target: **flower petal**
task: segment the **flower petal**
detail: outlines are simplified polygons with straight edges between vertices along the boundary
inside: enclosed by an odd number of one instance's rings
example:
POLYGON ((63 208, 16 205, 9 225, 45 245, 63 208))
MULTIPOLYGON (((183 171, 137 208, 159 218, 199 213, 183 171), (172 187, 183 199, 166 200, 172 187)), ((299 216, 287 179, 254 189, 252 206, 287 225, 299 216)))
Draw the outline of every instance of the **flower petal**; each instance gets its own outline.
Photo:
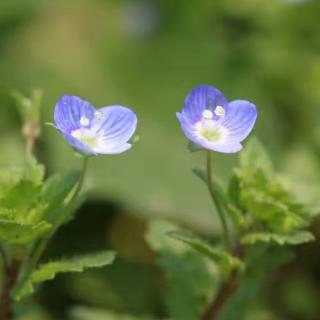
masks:
POLYGON ((110 106, 99 109, 97 112, 98 116, 96 116, 93 126, 99 136, 103 136, 103 139, 106 144, 117 146, 115 145, 121 145, 127 142, 133 135, 136 129, 137 123, 137 117, 135 113, 130 109, 122 106, 110 106))
POLYGON ((207 141, 203 141, 202 144, 202 146, 206 149, 223 153, 234 153, 238 152, 242 149, 242 145, 239 143, 212 143, 207 141))
POLYGON ((186 119, 182 113, 178 113, 177 111, 176 115, 180 123, 181 127, 182 130, 188 139, 195 143, 198 143, 198 139, 193 125, 186 119))
POLYGON ((71 146, 78 152, 84 155, 88 156, 92 156, 97 154, 91 147, 77 139, 68 134, 64 134, 64 137, 71 146))
POLYGON ((60 99, 57 103, 55 108, 54 117, 55 127, 64 133, 70 134, 74 130, 78 129, 80 126, 80 120, 83 116, 88 119, 90 123, 94 117, 95 112, 95 108, 87 101, 80 98, 76 96, 64 95, 60 99))
POLYGON ((228 106, 226 115, 221 124, 223 126, 227 129, 228 132, 227 141, 231 143, 235 143, 240 142, 246 138, 252 130, 256 120, 257 116, 256 106, 248 101, 244 100, 235 100, 230 102, 228 106))
POLYGON ((226 109, 227 105, 227 101, 225 97, 221 91, 215 88, 208 85, 200 85, 191 90, 191 91, 186 98, 184 103, 182 112, 183 116, 187 119, 192 123, 194 123, 200 120, 202 115, 203 110, 207 109, 213 112, 217 106, 221 106, 226 109))
POLYGON ((200 136, 196 129, 184 118, 182 114, 178 113, 177 112, 177 117, 180 122, 181 126, 182 129, 187 138, 194 143, 202 148, 209 150, 225 153, 234 153, 239 151, 242 149, 242 145, 238 142, 228 142, 224 139, 220 142, 211 142, 206 139, 205 138, 200 136))
POLYGON ((105 142, 101 142, 98 146, 94 148, 94 151, 98 154, 117 154, 122 153, 128 150, 132 147, 132 144, 127 143, 123 143, 119 144, 110 143, 107 141, 103 141, 105 142))

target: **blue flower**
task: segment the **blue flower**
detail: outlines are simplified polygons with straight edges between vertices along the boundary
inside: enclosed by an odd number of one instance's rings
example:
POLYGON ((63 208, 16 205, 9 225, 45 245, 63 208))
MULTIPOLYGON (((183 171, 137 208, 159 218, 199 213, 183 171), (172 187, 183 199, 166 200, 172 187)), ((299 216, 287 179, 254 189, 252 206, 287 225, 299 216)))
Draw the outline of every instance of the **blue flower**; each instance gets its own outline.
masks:
POLYGON ((180 122, 182 130, 189 140, 201 148, 207 149, 224 153, 232 153, 240 151, 242 148, 241 142, 247 137, 253 128, 257 117, 256 106, 248 101, 244 100, 236 100, 228 102, 222 92, 215 88, 208 85, 200 85, 192 90, 185 100, 181 114, 177 112, 177 117, 180 122))
POLYGON ((131 110, 125 107, 116 105, 104 107, 97 110, 91 105, 91 103, 76 96, 64 95, 56 104, 54 115, 54 120, 55 126, 63 135, 67 141, 76 151, 87 156, 102 154, 116 154, 121 153, 130 149, 132 145, 128 142, 135 132, 137 124, 137 118, 135 113, 131 110))

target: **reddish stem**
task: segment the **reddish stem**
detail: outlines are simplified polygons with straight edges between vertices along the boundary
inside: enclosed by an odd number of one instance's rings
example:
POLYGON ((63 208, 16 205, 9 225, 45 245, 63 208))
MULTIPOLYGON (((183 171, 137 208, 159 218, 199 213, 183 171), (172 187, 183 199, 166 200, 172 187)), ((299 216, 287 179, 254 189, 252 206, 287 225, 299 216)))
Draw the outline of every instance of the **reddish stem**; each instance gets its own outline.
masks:
POLYGON ((18 276, 20 267, 20 263, 17 261, 13 261, 6 269, 6 277, 5 282, 3 288, 0 304, 0 320, 12 320, 14 315, 13 314, 13 304, 14 302, 10 295, 11 290, 14 286, 16 283, 18 276))

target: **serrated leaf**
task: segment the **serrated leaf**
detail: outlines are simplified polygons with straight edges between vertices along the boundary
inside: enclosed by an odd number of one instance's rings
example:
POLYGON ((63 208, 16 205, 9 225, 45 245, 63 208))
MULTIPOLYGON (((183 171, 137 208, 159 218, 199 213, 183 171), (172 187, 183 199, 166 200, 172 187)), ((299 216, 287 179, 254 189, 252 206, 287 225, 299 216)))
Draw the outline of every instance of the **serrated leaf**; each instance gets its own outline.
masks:
POLYGON ((9 220, 14 220, 14 218, 16 214, 16 210, 12 209, 4 208, 0 208, 0 219, 9 220))
POLYGON ((241 167, 234 172, 234 180, 230 182, 229 189, 229 194, 235 207, 246 215, 248 226, 251 230, 261 231, 278 234, 292 234, 308 226, 312 218, 310 214, 304 210, 303 206, 296 202, 291 194, 282 184, 278 178, 272 171, 270 160, 264 151, 262 147, 257 141, 252 141, 248 146, 241 156, 241 167))
POLYGON ((16 211, 16 219, 22 220, 27 217, 28 212, 36 206, 38 198, 41 192, 41 185, 36 185, 32 182, 27 180, 21 180, 14 186, 3 193, 0 198, 0 205, 1 207, 16 211))
POLYGON ((27 156, 26 160, 26 164, 24 172, 24 176, 23 179, 29 181, 30 181, 36 185, 38 185, 42 184, 44 177, 45 169, 43 165, 37 162, 37 160, 32 156, 27 156))
POLYGON ((149 223, 148 227, 148 231, 145 236, 146 241, 153 251, 161 253, 164 252, 169 252, 174 254, 178 254, 186 252, 185 246, 181 244, 167 236, 168 232, 170 232, 177 229, 177 226, 169 222, 159 219, 155 219, 149 223))
POLYGON ((236 225, 241 229, 243 229, 247 228, 249 224, 242 212, 236 207, 231 204, 229 204, 228 207, 228 212, 231 218, 235 224, 236 225))
POLYGON ((9 167, 4 169, 6 170, 1 170, 0 173, 0 188, 1 186, 0 193, 0 197, 2 197, 3 193, 4 193, 15 185, 20 181, 22 176, 23 170, 21 167, 17 166, 13 166, 9 167))
POLYGON ((276 243, 280 245, 296 245, 312 241, 316 240, 315 239, 315 238, 312 233, 311 233, 307 231, 301 231, 290 235, 287 235, 271 233, 262 232, 250 233, 241 238, 241 243, 244 244, 249 245, 253 245, 257 243, 258 242, 265 242, 267 243, 272 242, 276 243))
POLYGON ((54 279, 57 275, 61 273, 82 272, 86 269, 91 268, 96 268, 105 266, 110 264, 114 261, 115 257, 115 252, 111 251, 106 251, 98 253, 85 255, 59 261, 46 263, 38 267, 38 269, 34 271, 28 279, 19 284, 13 289, 12 293, 12 297, 17 301, 33 293, 34 291, 34 285, 47 281, 54 279))
POLYGON ((295 212, 291 210, 290 206, 284 201, 278 200, 276 196, 273 196, 269 193, 261 191, 257 189, 249 188, 242 191, 241 197, 242 203, 245 203, 247 211, 251 213, 252 217, 257 221, 263 222, 265 224, 269 227, 269 229, 277 233, 289 233, 308 225, 308 221, 303 216, 299 214, 299 211, 295 212))
POLYGON ((198 238, 190 234, 183 232, 179 231, 169 232, 169 236, 170 236, 187 244, 199 252, 203 255, 209 258, 219 266, 220 270, 226 277, 230 274, 231 270, 235 269, 241 271, 245 270, 245 264, 239 259, 222 250, 214 248, 209 244, 201 239, 198 238))
POLYGON ((20 222, 14 220, 4 219, 0 219, 0 240, 12 244, 26 244, 31 242, 47 233, 51 229, 51 225, 43 221, 36 224, 20 222))
POLYGON ((267 172, 272 172, 272 163, 268 155, 263 147, 257 138, 251 138, 247 143, 244 149, 240 154, 240 164, 243 171, 250 172, 261 169, 267 172))

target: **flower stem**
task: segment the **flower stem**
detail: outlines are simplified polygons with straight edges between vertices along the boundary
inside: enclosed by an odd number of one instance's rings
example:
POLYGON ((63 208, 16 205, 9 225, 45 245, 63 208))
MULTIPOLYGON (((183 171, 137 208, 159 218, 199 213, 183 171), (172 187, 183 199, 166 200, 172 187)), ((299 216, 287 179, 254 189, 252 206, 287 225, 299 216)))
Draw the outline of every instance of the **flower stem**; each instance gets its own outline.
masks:
POLYGON ((41 131, 39 124, 36 122, 27 122, 24 126, 22 130, 23 136, 25 137, 26 141, 26 154, 29 155, 34 155, 35 150, 36 142, 40 135, 40 131, 41 131))
POLYGON ((2 293, 0 301, 0 320, 12 320, 14 316, 13 313, 13 306, 14 302, 10 295, 12 289, 16 283, 19 274, 20 266, 20 262, 13 260, 6 268, 5 281, 4 281, 2 293))
POLYGON ((0 245, 0 254, 1 260, 3 261, 3 265, 5 269, 7 266, 7 256, 4 249, 2 245, 0 245))
POLYGON ((223 283, 219 290, 218 290, 217 294, 215 298, 203 315, 201 319, 204 320, 213 320, 217 319, 217 318, 225 304, 233 295, 236 292, 238 285, 236 281, 236 274, 237 273, 233 272, 227 281, 223 283))
MULTIPOLYGON (((35 249, 32 255, 28 266, 26 270, 26 274, 25 279, 29 276, 31 272, 35 269, 45 250, 50 240, 65 221, 63 213, 58 220, 55 225, 47 236, 41 240, 39 244, 35 249)), ((65 212, 72 210, 76 200, 78 197, 82 189, 87 168, 88 164, 88 157, 84 157, 83 162, 81 173, 77 186, 74 192, 65 208, 65 212)))
POLYGON ((222 208, 218 198, 217 197, 215 191, 214 193, 214 188, 212 178, 211 156, 211 155, 210 151, 207 151, 206 162, 207 160, 207 181, 208 189, 218 213, 222 226, 224 239, 226 246, 230 253, 231 251, 232 253, 232 245, 229 231, 227 223, 224 215, 223 208, 222 208))
POLYGON ((77 183, 77 187, 70 200, 66 208, 66 210, 68 210, 72 209, 73 206, 82 189, 84 182, 85 177, 88 165, 88 162, 89 158, 84 156, 82 168, 78 184, 77 183))

